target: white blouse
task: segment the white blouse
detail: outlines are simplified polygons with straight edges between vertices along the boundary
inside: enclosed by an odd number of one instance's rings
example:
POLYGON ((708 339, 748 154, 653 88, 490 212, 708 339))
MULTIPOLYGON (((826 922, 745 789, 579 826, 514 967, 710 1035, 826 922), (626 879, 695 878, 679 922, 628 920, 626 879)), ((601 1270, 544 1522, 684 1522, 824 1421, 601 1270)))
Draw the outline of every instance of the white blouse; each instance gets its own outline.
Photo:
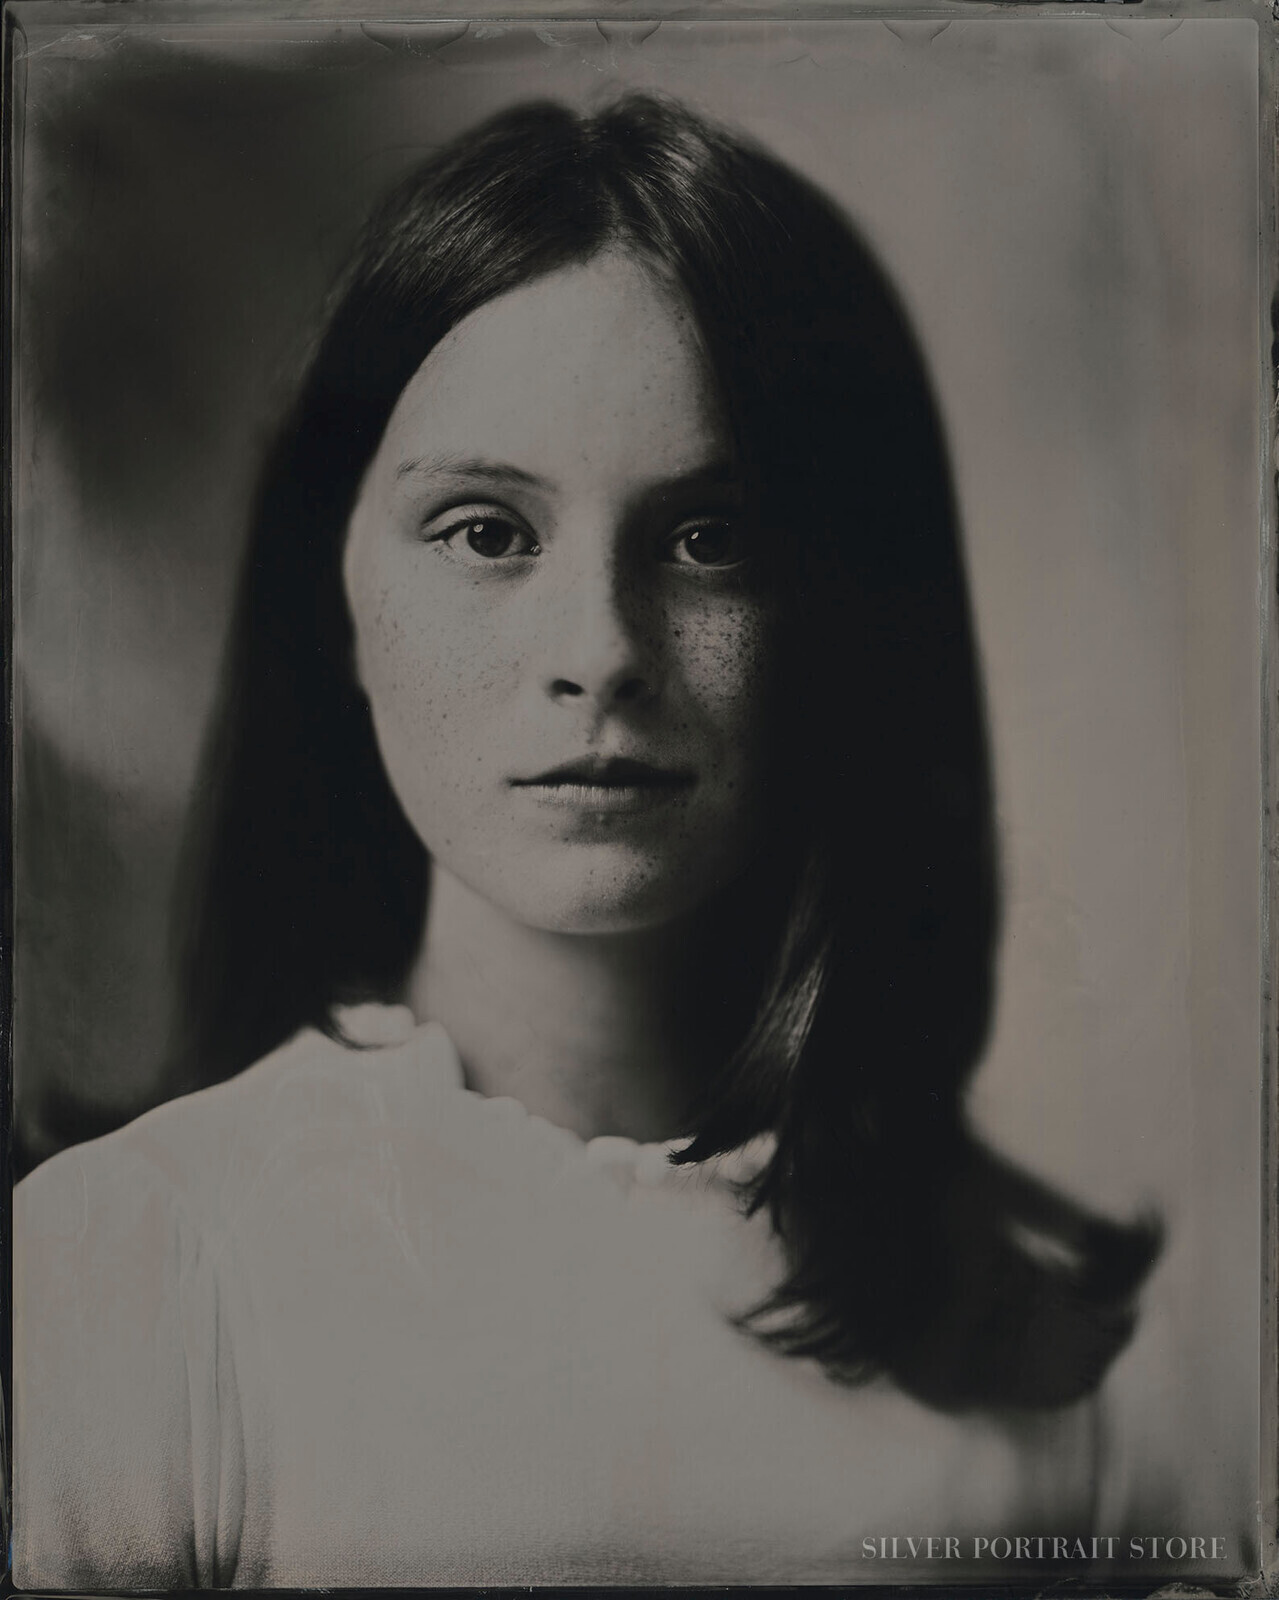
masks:
POLYGON ((21 1588, 970 1581, 1002 1570, 973 1557, 977 1537, 1086 1533, 1098 1517, 1100 1430, 1096 1403, 1043 1417, 942 1417, 882 1381, 838 1387, 812 1362, 774 1355, 731 1322, 780 1279, 781 1259, 764 1217, 743 1217, 733 1184, 767 1153, 757 1146, 697 1167, 671 1167, 667 1148, 608 1137, 585 1142, 505 1101, 468 1092, 448 1036, 399 1008, 359 1007, 342 1018, 361 1050, 307 1031, 234 1080, 160 1107, 118 1132, 55 1156, 18 1187, 15 1200, 15 1578, 21 1588), (910 1560, 905 1539, 931 1535, 933 1559, 910 1560))

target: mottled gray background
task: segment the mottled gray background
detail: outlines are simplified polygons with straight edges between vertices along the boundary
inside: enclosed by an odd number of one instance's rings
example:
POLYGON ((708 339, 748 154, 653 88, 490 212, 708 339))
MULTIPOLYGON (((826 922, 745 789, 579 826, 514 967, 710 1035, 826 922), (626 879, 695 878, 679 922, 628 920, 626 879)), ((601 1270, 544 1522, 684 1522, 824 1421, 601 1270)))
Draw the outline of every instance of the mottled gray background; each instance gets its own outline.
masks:
POLYGON ((1172 1228, 1160 1293, 1173 1308, 1174 1362, 1158 1378, 1204 1517, 1255 1492, 1259 1016, 1259 428, 1255 25, 1248 22, 1140 22, 1122 16, 920 23, 361 27, 350 23, 146 27, 113 19, 29 37, 19 182, 19 407, 16 420, 17 1116, 27 1161, 165 1097, 170 1006, 171 879, 256 466, 294 377, 316 304, 368 203, 405 167, 467 122, 530 93, 591 102, 628 85, 661 87, 749 130, 845 201, 901 284, 932 362, 954 451, 989 688, 1008 905, 996 1036, 974 1102, 992 1138, 1078 1195, 1119 1211, 1154 1201, 1172 1228))

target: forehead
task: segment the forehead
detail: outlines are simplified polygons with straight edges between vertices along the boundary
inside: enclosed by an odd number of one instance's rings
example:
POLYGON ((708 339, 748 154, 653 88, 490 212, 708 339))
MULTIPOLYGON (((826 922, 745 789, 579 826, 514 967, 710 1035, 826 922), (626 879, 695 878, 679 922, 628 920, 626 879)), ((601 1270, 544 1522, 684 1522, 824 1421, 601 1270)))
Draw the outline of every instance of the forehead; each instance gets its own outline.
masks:
POLYGON ((630 257, 611 252, 549 275, 485 304, 457 325, 428 356, 397 402, 376 460, 392 472, 413 459, 481 454, 556 481, 586 472, 629 480, 681 473, 725 452, 726 433, 694 319, 676 294, 630 257))

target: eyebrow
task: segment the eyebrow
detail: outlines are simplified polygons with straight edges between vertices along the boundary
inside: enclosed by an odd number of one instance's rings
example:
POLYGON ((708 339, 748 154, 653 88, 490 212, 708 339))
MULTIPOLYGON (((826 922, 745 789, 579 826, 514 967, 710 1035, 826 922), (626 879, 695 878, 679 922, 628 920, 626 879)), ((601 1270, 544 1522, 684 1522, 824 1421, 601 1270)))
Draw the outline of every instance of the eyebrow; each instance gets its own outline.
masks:
POLYGON ((477 458, 468 458, 447 455, 435 457, 417 457, 403 461, 396 469, 395 475, 397 482, 405 477, 443 475, 465 481, 495 482, 542 489, 551 487, 545 479, 511 464, 477 458))
MULTIPOLYGON (((395 469, 395 478, 441 476, 469 483, 495 483, 550 492, 555 487, 550 481, 513 464, 481 458, 466 458, 455 455, 413 457, 402 462, 395 469)), ((652 485, 644 491, 643 498, 666 495, 690 488, 713 488, 736 489, 742 486, 742 474, 736 462, 730 457, 714 459, 652 485)))
POLYGON ((741 490, 744 486, 744 477, 741 467, 732 457, 719 457, 698 465, 652 486, 646 493, 659 496, 688 490, 741 490))

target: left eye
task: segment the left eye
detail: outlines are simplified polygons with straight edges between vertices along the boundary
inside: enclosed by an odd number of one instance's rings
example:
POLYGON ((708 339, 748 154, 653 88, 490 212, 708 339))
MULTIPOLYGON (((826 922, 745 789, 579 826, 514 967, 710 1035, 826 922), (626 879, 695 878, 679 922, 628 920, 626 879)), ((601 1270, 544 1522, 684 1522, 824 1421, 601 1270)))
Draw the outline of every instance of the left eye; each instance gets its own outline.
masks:
POLYGON ((708 568, 725 568, 739 565, 747 556, 746 540, 740 528, 730 521, 709 520, 685 525, 672 537, 667 546, 669 560, 677 565, 708 568))
POLYGON ((453 517, 442 525, 428 531, 428 542, 442 544, 456 557, 475 564, 540 553, 540 547, 531 531, 521 523, 505 515, 479 511, 453 517))

